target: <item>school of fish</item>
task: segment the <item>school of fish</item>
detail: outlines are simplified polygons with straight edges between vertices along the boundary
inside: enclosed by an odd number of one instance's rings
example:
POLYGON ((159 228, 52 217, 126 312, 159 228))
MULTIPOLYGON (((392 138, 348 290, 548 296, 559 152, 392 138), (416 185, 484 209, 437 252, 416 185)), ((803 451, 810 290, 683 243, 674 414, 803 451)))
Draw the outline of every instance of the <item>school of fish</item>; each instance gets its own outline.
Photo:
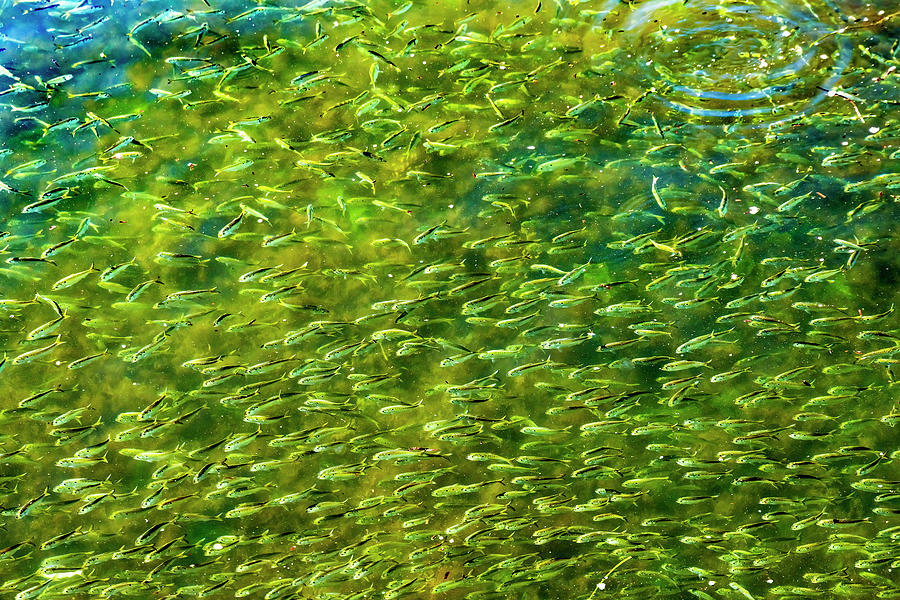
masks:
POLYGON ((897 6, 886 2, 593 1, 321 0, 305 3, 14 0, 0 3, 0 592, 0 599, 215 598, 351 600, 521 598, 758 600, 900 598, 900 305, 900 50, 897 6))

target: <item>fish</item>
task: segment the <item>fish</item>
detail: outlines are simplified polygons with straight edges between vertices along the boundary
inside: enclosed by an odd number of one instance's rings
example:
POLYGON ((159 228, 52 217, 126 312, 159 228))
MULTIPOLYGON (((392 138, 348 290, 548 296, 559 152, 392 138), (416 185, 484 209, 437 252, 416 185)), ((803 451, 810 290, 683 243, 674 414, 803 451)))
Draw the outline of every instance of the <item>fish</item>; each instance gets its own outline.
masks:
POLYGON ((56 340, 51 344, 32 350, 27 351, 13 358, 11 364, 15 365, 26 364, 45 356, 57 348, 57 347, 66 343, 60 336, 57 336, 56 340))

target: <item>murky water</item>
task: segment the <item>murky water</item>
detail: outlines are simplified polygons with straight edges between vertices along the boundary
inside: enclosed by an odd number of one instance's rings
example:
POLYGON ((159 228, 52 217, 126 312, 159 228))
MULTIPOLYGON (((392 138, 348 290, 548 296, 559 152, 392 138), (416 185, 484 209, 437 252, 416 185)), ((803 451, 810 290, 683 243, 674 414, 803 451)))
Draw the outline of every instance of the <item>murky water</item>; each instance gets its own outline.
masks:
POLYGON ((0 260, 0 598, 511 598, 899 598, 897 318, 900 61, 896 6, 861 2, 313 2, 301 7, 211 1, 207 4, 0 2, 0 260))

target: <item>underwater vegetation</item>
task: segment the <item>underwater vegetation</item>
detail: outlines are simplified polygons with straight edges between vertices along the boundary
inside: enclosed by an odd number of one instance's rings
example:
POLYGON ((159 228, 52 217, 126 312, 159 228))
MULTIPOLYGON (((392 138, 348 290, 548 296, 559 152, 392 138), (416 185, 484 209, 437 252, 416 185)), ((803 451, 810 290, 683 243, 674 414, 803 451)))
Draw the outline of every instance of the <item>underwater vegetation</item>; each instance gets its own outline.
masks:
POLYGON ((0 0, 0 599, 179 598, 318 599, 701 599, 900 598, 900 420, 898 284, 900 277, 900 14, 895 3, 821 0, 469 1, 318 0, 306 3, 0 0))

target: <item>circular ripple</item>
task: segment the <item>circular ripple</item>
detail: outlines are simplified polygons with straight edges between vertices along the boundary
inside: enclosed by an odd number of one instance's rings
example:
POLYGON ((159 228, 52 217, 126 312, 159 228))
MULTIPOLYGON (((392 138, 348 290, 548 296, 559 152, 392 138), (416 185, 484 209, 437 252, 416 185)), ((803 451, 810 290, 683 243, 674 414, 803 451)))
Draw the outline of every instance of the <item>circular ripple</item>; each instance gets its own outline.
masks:
POLYGON ((823 4, 820 8, 794 0, 770 1, 651 0, 627 5, 617 0, 610 0, 602 12, 602 27, 609 33, 611 42, 627 50, 631 56, 625 75, 632 75, 662 103, 670 108, 707 123, 739 122, 768 125, 809 113, 836 85, 851 59, 851 45, 837 33, 843 24, 834 16, 835 12, 823 4))

